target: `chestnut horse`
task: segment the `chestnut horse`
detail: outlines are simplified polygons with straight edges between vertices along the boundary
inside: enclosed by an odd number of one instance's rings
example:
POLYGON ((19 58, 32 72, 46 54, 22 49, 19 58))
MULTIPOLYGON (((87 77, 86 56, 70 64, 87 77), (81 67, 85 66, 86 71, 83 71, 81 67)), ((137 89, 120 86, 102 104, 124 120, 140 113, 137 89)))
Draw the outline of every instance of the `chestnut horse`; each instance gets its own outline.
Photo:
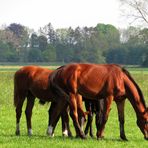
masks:
MULTIPOLYGON (((27 123, 28 135, 32 135, 32 130, 31 121, 32 111, 34 104, 35 99, 36 97, 39 98, 41 103, 45 102, 49 102, 52 101, 53 103, 57 101, 55 100, 52 93, 49 88, 48 79, 49 78, 51 73, 53 71, 45 68, 42 68, 38 66, 25 66, 15 72, 14 79, 14 104, 16 108, 16 135, 20 135, 20 124, 19 126, 21 116, 23 103, 26 97, 27 99, 27 103, 25 112, 26 116, 27 123)), ((61 116, 62 118, 62 127, 63 135, 66 135, 71 136, 71 133, 69 127, 69 120, 67 110, 65 108, 61 116)), ((52 109, 52 106, 49 111, 50 113, 52 109)), ((48 135, 48 131, 47 129, 47 133, 48 135)))
MULTIPOLYGON (((77 109, 77 105, 75 95, 79 93, 87 99, 98 100, 102 97, 104 101, 103 112, 96 115, 97 139, 103 137, 104 128, 107 121, 110 110, 110 107, 113 100, 116 102, 118 111, 118 116, 120 124, 120 137, 125 140, 126 140, 124 129, 124 107, 125 99, 128 98, 135 111, 137 118, 137 124, 143 134, 145 139, 148 139, 148 112, 142 92, 137 84, 127 70, 117 65, 113 64, 81 64, 83 63, 78 64, 74 63, 75 64, 70 64, 61 67, 54 71, 51 75, 49 79, 50 86, 53 91, 54 97, 63 97, 69 102, 71 111, 71 115, 76 132, 81 138, 85 138, 85 135, 81 129, 78 120, 77 109)), ((56 125, 57 119, 58 114, 62 111, 61 102, 59 101, 56 109, 52 110, 51 115, 53 117, 49 124, 53 132, 56 125)))

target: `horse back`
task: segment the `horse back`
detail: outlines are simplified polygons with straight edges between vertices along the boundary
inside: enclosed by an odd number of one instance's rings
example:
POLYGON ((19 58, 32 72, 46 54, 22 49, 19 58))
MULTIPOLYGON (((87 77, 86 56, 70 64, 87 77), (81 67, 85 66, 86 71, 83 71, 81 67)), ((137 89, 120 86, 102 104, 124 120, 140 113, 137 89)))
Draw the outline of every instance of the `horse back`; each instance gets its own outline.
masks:
POLYGON ((39 98, 46 98, 50 95, 48 91, 48 80, 50 73, 51 75, 52 70, 46 69, 47 68, 42 68, 38 66, 25 66, 23 67, 17 71, 16 72, 14 76, 14 83, 15 91, 18 91, 20 93, 26 93, 26 91, 30 91, 35 96, 39 98))
POLYGON ((69 64, 65 66, 58 69, 55 75, 56 79, 56 81, 58 81, 60 86, 69 91, 73 93, 79 92, 77 93, 79 93, 87 98, 94 98, 99 96, 101 97, 105 97, 108 95, 114 95, 118 96, 123 94, 125 93, 123 77, 123 73, 121 69, 122 68, 117 65, 113 64, 85 64, 81 63, 79 64, 73 63, 75 64, 69 64))

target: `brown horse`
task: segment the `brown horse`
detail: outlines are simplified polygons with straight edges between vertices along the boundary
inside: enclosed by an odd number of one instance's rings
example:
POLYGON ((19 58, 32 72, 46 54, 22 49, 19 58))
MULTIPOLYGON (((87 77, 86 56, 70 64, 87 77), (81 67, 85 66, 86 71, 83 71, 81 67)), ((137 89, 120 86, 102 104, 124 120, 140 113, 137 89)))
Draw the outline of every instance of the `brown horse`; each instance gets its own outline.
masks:
MULTIPOLYGON (((128 71, 121 67, 117 65, 111 64, 69 64, 60 68, 59 68, 52 73, 50 79, 49 77, 49 81, 52 90, 54 90, 53 94, 57 97, 57 96, 64 97, 70 104, 71 114, 77 135, 78 135, 82 138, 86 138, 80 127, 78 120, 77 109, 77 105, 75 95, 79 93, 87 99, 97 100, 103 97, 104 101, 103 111, 97 115, 96 125, 97 127, 97 138, 103 137, 104 128, 110 111, 110 107, 113 100, 117 103, 118 114, 120 125, 120 137, 125 140, 126 140, 124 129, 124 107, 125 99, 128 98, 132 105, 136 113, 137 119, 137 124, 144 135, 145 139, 148 139, 148 113, 142 92, 137 84, 131 76, 128 71)), ((58 112, 59 114, 62 110, 60 100, 55 109, 50 115, 54 117, 51 121, 49 124, 53 131, 57 121, 58 112)))
MULTIPOLYGON (((16 135, 20 135, 20 124, 19 126, 21 116, 23 103, 26 97, 27 97, 27 104, 25 112, 26 116, 27 123, 28 135, 32 135, 32 130, 31 121, 32 111, 34 104, 34 102, 36 97, 40 99, 40 102, 53 102, 51 106, 53 106, 55 104, 56 100, 52 98, 54 98, 52 93, 49 88, 48 79, 49 78, 51 73, 52 73, 52 70, 47 69, 36 66, 25 66, 15 72, 14 79, 14 104, 16 108, 16 135)), ((67 110, 67 108, 65 108, 61 116, 62 120, 62 127, 63 135, 66 135, 71 136, 71 132, 69 126, 69 120, 67 110)), ((48 128, 47 133, 48 135, 50 132, 50 128, 48 128)), ((52 108, 52 107, 49 109, 49 113, 51 112, 52 108)), ((50 116, 49 119, 50 121, 50 116)))

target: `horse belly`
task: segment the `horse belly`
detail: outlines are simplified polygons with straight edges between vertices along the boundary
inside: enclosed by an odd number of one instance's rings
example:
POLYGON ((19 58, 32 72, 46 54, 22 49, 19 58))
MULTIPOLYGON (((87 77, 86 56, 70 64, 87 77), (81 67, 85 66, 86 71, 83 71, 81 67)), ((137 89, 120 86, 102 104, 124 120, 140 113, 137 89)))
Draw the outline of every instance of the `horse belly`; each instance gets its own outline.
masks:
POLYGON ((78 90, 79 93, 83 96, 90 99, 92 98, 95 99, 93 98, 98 98, 98 95, 101 91, 102 87, 99 85, 95 85, 97 84, 93 85, 81 85, 78 90))
POLYGON ((40 99, 44 101, 52 101, 52 96, 51 92, 47 89, 32 89, 31 91, 32 93, 35 97, 40 99))

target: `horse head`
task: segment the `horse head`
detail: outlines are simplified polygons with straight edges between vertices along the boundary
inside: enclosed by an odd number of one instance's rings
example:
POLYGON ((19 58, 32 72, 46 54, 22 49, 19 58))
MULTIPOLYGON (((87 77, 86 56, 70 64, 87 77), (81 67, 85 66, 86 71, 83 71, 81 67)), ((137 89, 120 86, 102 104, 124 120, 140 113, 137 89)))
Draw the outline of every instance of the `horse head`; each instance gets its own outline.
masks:
POLYGON ((148 108, 146 108, 144 114, 143 112, 143 117, 145 118, 138 118, 137 123, 137 124, 139 127, 141 131, 144 135, 144 137, 147 141, 148 139, 148 108))

